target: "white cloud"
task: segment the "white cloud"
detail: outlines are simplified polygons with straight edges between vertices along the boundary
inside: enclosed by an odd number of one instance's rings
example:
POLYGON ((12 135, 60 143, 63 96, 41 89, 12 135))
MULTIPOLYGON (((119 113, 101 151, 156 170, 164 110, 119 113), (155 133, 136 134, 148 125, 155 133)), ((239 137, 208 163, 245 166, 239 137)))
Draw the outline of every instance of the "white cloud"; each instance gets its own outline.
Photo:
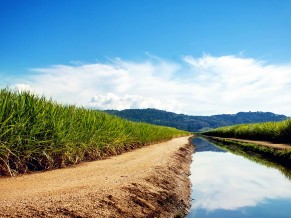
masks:
MULTIPOLYGON (((209 55, 204 55, 198 59, 191 56, 184 56, 181 61, 167 61, 151 55, 148 60, 141 62, 127 61, 116 58, 107 63, 85 64, 79 61, 77 65, 56 65, 45 68, 34 69, 32 74, 22 79, 22 83, 28 84, 37 93, 52 97, 60 102, 107 109, 140 108, 153 107, 172 111, 198 115, 205 115, 223 113, 235 113, 239 111, 269 111, 291 115, 291 103, 289 95, 291 91, 291 65, 272 65, 250 58, 244 58, 240 56, 226 56, 216 57, 209 55)), ((17 78, 17 82, 21 83, 21 78, 17 78)))
POLYGON ((23 91, 28 92, 32 92, 33 94, 34 90, 33 89, 30 85, 22 83, 21 84, 17 84, 13 86, 13 90, 17 92, 25 92, 23 91))
POLYGON ((214 110, 220 113, 227 112, 233 113, 237 111, 258 111, 272 111, 278 113, 290 114, 290 110, 291 108, 289 93, 291 93, 291 65, 269 65, 263 62, 248 58, 244 58, 233 56, 214 57, 205 55, 203 57, 196 59, 190 56, 183 57, 183 60, 190 65, 193 73, 192 81, 198 92, 205 100, 206 105, 214 107, 214 110))
POLYGON ((97 95, 93 97, 92 98, 89 104, 89 106, 93 108, 104 109, 111 109, 113 108, 118 110, 129 109, 133 109, 152 108, 156 107, 160 108, 169 109, 158 100, 151 98, 145 98, 141 96, 137 95, 130 95, 118 96, 112 93, 108 93, 105 95, 97 95))

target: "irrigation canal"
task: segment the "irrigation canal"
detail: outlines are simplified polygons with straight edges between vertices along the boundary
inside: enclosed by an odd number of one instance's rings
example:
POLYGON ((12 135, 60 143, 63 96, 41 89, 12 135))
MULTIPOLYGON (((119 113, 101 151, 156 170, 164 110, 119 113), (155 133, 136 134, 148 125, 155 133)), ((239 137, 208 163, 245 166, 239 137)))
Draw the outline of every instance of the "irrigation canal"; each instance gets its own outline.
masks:
POLYGON ((190 178, 192 183, 192 195, 191 208, 187 218, 208 218, 212 217, 219 218, 238 218, 242 217, 255 218, 261 217, 280 218, 290 218, 291 210, 291 172, 279 166, 277 167, 271 166, 263 161, 255 161, 239 155, 223 150, 216 145, 203 138, 198 137, 193 139, 193 143, 195 146, 195 152, 193 156, 193 161, 191 165, 191 174, 190 178))

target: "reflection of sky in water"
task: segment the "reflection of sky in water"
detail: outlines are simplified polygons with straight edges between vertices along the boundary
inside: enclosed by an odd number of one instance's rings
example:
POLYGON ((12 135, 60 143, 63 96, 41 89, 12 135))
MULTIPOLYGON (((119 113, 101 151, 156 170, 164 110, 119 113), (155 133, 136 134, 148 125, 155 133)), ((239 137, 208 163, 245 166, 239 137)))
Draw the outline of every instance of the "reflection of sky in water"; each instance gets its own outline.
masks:
POLYGON ((209 151, 198 152, 194 154, 191 169, 192 195, 193 200, 191 210, 188 217, 253 217, 291 217, 291 182, 284 177, 278 170, 257 164, 240 156, 234 155, 228 152, 213 152, 209 151))
POLYGON ((213 144, 206 140, 202 138, 195 138, 193 141, 193 142, 195 145, 195 152, 202 152, 209 151, 222 152, 226 152, 226 151, 219 148, 213 145, 213 144))

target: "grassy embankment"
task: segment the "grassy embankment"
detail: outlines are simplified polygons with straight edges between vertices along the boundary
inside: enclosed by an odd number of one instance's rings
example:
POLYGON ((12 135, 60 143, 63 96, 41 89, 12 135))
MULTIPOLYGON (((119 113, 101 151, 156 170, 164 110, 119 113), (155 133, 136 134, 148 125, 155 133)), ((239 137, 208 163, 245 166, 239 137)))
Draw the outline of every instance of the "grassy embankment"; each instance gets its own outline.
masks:
POLYGON ((33 171, 38 171, 62 167, 84 161, 100 159, 105 156, 121 153, 121 152, 152 143, 167 140, 177 136, 189 135, 189 133, 172 128, 132 122, 98 111, 90 110, 69 105, 62 105, 50 100, 26 92, 18 93, 13 92, 7 89, 2 89, 0 92, 0 176, 7 175, 15 175, 33 171))
MULTIPOLYGON (((276 143, 283 143, 290 144, 291 142, 291 119, 279 122, 268 122, 252 124, 244 124, 219 128, 208 131, 202 134, 208 136, 213 136, 227 138, 235 138, 255 140, 268 141, 276 143)), ((249 155, 258 155, 269 160, 274 161, 283 165, 291 169, 291 144, 290 149, 285 149, 273 148, 255 144, 251 143, 239 142, 227 139, 211 139, 221 143, 225 146, 233 150, 240 150, 249 155)))

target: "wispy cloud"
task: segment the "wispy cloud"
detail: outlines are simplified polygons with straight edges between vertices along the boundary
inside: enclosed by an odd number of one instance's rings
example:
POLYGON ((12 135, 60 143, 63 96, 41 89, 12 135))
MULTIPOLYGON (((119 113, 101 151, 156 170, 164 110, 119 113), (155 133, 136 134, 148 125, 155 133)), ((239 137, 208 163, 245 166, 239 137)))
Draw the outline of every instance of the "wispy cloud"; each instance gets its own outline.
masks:
POLYGON ((32 69, 32 74, 22 79, 24 83, 37 93, 52 97, 60 102, 80 105, 102 109, 146 108, 151 107, 190 114, 202 114, 235 113, 239 111, 270 111, 290 115, 291 107, 290 95, 291 91, 291 65, 272 65, 265 62, 250 58, 245 58, 241 56, 227 56, 215 57, 208 54, 201 57, 185 56, 179 61, 169 61, 153 56, 142 62, 128 61, 117 58, 105 63, 85 64, 81 62, 73 65, 56 65, 45 68, 32 69))

